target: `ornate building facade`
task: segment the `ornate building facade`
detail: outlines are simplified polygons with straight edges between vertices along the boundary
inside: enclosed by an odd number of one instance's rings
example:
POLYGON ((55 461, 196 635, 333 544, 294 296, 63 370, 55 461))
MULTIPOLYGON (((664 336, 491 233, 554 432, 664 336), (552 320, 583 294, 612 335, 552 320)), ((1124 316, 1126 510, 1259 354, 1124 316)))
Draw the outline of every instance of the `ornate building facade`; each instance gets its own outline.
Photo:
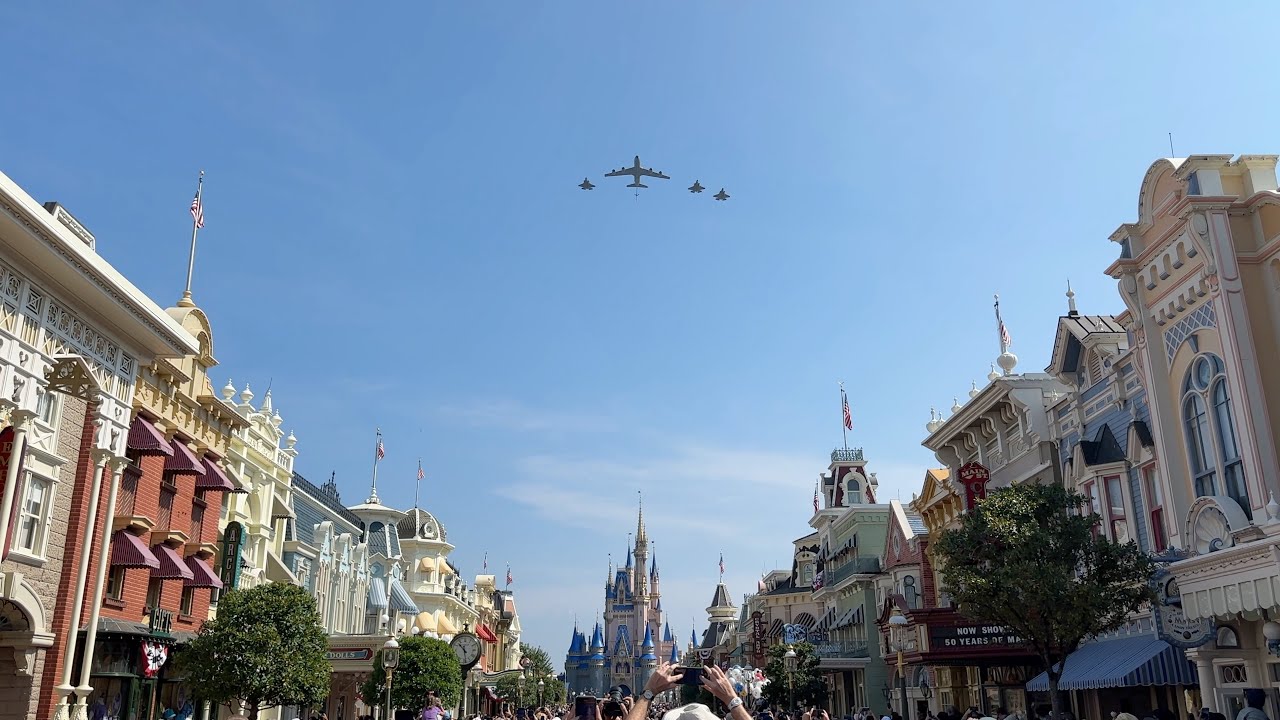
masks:
POLYGON ((55 712, 85 714, 85 699, 93 689, 87 667, 75 675, 73 659, 99 639, 99 601, 106 579, 106 554, 100 550, 110 542, 112 516, 122 476, 131 461, 127 448, 138 368, 165 359, 197 352, 197 340, 96 254, 96 238, 58 203, 40 204, 0 173, 0 483, 0 537, 5 539, 0 555, 0 636, 0 717, 49 717, 55 712), (73 692, 80 700, 69 706, 73 692))

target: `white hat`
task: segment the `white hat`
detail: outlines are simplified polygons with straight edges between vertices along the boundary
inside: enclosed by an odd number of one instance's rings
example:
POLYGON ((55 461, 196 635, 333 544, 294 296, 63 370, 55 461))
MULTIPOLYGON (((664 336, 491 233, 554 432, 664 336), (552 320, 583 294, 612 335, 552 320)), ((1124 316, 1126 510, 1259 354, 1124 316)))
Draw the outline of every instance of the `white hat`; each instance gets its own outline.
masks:
POLYGON ((707 706, 699 703, 693 703, 681 707, 670 710, 664 714, 662 720, 721 720, 707 706))

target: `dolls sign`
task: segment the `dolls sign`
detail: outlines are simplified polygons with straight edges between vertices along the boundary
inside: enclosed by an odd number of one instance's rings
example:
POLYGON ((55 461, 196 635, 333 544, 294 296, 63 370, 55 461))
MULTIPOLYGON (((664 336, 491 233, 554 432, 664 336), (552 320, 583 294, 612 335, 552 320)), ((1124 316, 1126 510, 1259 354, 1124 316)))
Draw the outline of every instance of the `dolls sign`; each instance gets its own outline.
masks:
POLYGON ((971 462, 959 467, 958 477, 965 490, 965 506, 967 511, 971 511, 976 505, 977 501, 987 498, 987 486, 990 480, 990 471, 984 466, 977 462, 971 462))

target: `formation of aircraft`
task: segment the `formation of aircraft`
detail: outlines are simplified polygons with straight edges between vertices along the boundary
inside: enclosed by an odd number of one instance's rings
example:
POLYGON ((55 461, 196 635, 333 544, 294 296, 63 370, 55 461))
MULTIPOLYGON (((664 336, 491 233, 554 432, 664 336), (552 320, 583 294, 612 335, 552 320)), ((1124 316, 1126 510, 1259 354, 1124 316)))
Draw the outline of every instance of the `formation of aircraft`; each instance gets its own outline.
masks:
MULTIPOLYGON (((626 187, 635 189, 638 196, 639 189, 650 187, 642 182, 642 178, 649 178, 666 180, 672 178, 662 172, 643 166, 638 155, 633 158, 633 165, 619 168, 605 174, 604 177, 629 177, 633 179, 626 187)), ((696 179, 688 189, 691 194, 701 194, 706 188, 696 179)), ((731 196, 722 188, 713 196, 716 201, 727 201, 731 196)), ((596 186, 587 177, 577 186, 583 190, 593 190, 596 186)))

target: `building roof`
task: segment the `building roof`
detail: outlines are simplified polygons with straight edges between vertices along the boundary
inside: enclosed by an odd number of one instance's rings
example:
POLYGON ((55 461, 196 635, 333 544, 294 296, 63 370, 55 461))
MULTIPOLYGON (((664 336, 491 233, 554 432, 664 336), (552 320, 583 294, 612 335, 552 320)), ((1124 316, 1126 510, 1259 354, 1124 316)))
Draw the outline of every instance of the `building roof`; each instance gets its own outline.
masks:
POLYGON ((360 528, 362 524, 359 518, 342 504, 333 477, 322 488, 316 486, 299 473, 294 472, 292 478, 292 485, 293 489, 301 492, 319 503, 339 517, 351 524, 355 528, 360 528))
POLYGON ((711 623, 705 633, 700 648, 707 649, 718 647, 724 644, 732 634, 730 624, 722 621, 716 621, 711 623))
POLYGON ((1126 457, 1109 426, 1104 425, 1096 441, 1081 441, 1079 444, 1084 463, 1088 466, 1121 462, 1125 461, 1126 457))
POLYGON ((727 588, 723 582, 717 585, 710 607, 723 608, 728 608, 733 607, 729 599, 727 588))

